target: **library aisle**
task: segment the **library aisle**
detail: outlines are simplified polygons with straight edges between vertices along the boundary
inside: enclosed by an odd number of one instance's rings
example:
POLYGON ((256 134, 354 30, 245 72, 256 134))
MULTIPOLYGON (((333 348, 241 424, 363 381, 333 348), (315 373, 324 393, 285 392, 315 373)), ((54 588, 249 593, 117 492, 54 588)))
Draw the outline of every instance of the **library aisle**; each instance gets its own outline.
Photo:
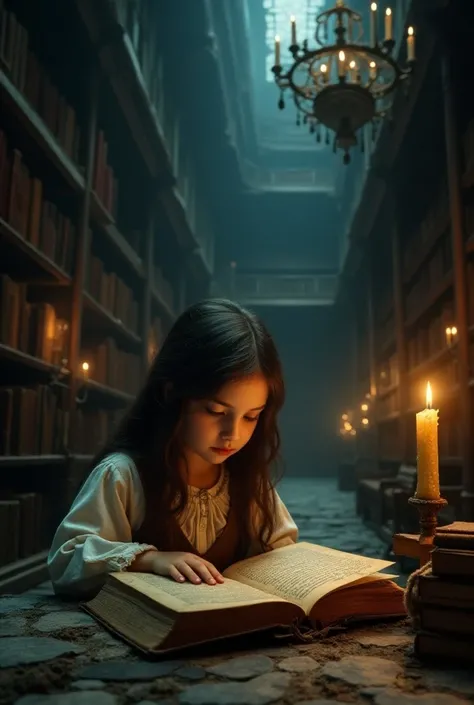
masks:
MULTIPOLYGON (((270 702, 291 705, 327 705, 336 701, 355 702, 364 696, 377 705, 463 705, 474 696, 474 675, 464 671, 422 669, 411 655, 413 637, 407 623, 401 622, 338 632, 332 636, 303 644, 246 642, 245 647, 231 652, 209 648, 181 659, 146 661, 125 644, 104 630, 74 604, 62 603, 54 598, 48 582, 19 595, 0 597, 0 679, 0 705, 91 705, 120 705, 127 703, 174 705, 265 705, 270 702)), ((283 481, 280 491, 301 529, 300 538, 349 551, 378 556, 383 555, 384 545, 360 523, 353 510, 353 494, 340 494, 331 481, 291 478, 283 481)))

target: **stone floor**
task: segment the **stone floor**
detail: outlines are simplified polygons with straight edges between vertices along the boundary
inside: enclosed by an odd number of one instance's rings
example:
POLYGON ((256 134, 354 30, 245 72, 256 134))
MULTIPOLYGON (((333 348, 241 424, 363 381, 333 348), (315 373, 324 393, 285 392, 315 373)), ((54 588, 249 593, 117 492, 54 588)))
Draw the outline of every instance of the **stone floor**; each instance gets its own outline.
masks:
MULTIPOLYGON (((252 641, 231 652, 209 649, 179 660, 145 661, 126 645, 105 631, 75 605, 60 603, 52 596, 51 587, 46 583, 19 596, 0 596, 0 705, 207 705, 328 705, 332 703, 365 703, 369 705, 460 705, 474 701, 474 675, 464 671, 436 670, 422 667, 412 654, 413 635, 407 622, 380 625, 337 634, 310 644, 269 645, 252 641)), ((281 488, 281 494, 301 529, 300 539, 373 556, 382 556, 386 547, 363 526, 355 515, 353 494, 338 494, 336 486, 329 481, 288 480, 281 488)))

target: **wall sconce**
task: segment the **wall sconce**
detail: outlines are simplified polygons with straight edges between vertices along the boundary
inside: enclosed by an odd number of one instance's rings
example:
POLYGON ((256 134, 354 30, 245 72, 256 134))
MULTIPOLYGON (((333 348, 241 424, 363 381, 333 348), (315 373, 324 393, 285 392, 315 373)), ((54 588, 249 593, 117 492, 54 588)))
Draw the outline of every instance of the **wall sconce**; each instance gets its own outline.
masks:
POLYGON ((88 397, 87 383, 89 380, 89 373, 90 367, 88 361, 83 361, 80 366, 80 374, 82 378, 83 383, 79 390, 79 393, 76 397, 76 403, 80 405, 85 403, 88 397))
POLYGON ((457 327, 453 326, 449 327, 447 327, 445 331, 446 339, 446 343, 449 348, 450 348, 454 345, 457 334, 457 327))

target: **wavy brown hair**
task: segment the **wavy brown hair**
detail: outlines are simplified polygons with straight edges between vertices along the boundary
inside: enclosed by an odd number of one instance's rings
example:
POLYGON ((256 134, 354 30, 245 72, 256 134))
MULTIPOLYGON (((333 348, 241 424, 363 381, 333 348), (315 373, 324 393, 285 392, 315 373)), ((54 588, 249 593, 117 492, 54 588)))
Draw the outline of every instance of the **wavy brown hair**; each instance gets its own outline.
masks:
POLYGON ((178 438, 183 409, 187 401, 212 398, 225 383, 260 372, 267 381, 269 393, 266 405, 260 416, 251 439, 241 450, 226 461, 231 501, 237 516, 242 547, 247 546, 252 538, 258 539, 263 551, 274 528, 274 488, 280 441, 276 417, 284 402, 284 385, 279 357, 272 337, 259 317, 231 301, 220 299, 208 299, 190 306, 176 321, 151 365, 145 384, 119 425, 115 434, 94 460, 94 466, 110 453, 123 452, 130 456, 136 464, 144 488, 145 498, 156 506, 156 517, 163 518, 163 528, 165 532, 170 514, 182 512, 187 500, 187 487, 176 467, 182 452, 178 438), (263 518, 259 536, 253 537, 251 521, 253 503, 263 518))

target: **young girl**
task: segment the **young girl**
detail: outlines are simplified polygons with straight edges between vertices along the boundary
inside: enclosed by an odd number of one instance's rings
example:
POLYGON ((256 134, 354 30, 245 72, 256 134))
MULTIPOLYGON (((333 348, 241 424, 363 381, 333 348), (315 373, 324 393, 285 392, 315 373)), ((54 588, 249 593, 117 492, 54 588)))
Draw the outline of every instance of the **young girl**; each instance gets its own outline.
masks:
POLYGON ((150 369, 146 383, 112 439, 94 460, 94 467, 55 534, 48 561, 51 578, 56 592, 76 596, 97 592, 109 572, 126 570, 157 573, 176 580, 215 585, 223 582, 222 571, 237 560, 297 541, 297 528, 270 481, 270 470, 280 446, 276 418, 285 398, 280 362, 273 340, 261 321, 238 305, 227 300, 206 300, 191 307, 178 318, 150 369))

